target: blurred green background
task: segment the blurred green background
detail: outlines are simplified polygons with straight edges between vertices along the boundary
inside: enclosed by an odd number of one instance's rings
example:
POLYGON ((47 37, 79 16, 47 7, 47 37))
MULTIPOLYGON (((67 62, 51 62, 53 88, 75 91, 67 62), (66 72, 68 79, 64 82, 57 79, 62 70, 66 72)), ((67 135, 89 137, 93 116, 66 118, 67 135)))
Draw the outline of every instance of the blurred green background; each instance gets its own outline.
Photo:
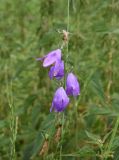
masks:
POLYGON ((34 160, 95 160, 119 160, 119 132, 118 128, 119 122, 119 73, 118 75, 119 67, 119 0, 69 0, 69 30, 70 34, 68 58, 66 48, 63 49, 63 58, 67 62, 66 71, 72 70, 77 76, 80 83, 81 93, 79 97, 75 100, 71 98, 70 103, 64 114, 58 115, 60 117, 57 121, 57 113, 50 113, 49 111, 54 93, 59 84, 56 80, 51 81, 48 76, 48 69, 44 69, 41 63, 35 60, 36 57, 41 57, 51 51, 60 47, 62 43, 62 36, 58 31, 66 30, 67 26, 68 16, 67 18, 68 1, 62 0, 1 0, 0 3, 0 160, 6 160, 13 159, 20 160, 30 160, 30 158, 34 160), (59 136, 58 140, 55 139, 59 136))

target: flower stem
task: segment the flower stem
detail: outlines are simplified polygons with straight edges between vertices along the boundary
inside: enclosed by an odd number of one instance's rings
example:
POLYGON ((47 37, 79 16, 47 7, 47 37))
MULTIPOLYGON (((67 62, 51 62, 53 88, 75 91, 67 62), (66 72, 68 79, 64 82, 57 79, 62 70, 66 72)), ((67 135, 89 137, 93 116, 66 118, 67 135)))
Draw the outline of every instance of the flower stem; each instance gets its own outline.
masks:
POLYGON ((113 142, 116 135, 117 130, 119 125, 119 118, 118 116, 114 127, 112 133, 110 141, 106 152, 105 160, 107 160, 108 157, 110 153, 113 142))

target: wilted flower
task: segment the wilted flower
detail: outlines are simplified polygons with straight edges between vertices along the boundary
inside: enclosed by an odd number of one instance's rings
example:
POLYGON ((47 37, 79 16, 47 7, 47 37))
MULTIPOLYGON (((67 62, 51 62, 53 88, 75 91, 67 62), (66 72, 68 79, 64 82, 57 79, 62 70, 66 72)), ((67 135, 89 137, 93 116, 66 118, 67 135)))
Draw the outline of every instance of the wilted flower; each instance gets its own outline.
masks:
POLYGON ((64 62, 60 60, 57 60, 55 64, 55 65, 50 68, 49 75, 49 76, 51 80, 54 76, 55 77, 59 80, 60 79, 64 76, 64 62))
POLYGON ((62 112, 67 106, 69 102, 69 99, 64 89, 62 88, 64 87, 61 87, 57 89, 54 96, 51 108, 50 109, 50 113, 54 108, 54 111, 58 112, 62 112))
POLYGON ((76 77, 73 73, 69 73, 67 77, 66 84, 66 91, 67 95, 73 95, 75 97, 79 95, 80 93, 80 87, 78 81, 76 77))
POLYGON ((47 67, 53 64, 58 60, 61 60, 61 50, 59 49, 55 50, 50 52, 45 56, 41 58, 37 58, 37 60, 39 60, 43 61, 43 67, 47 67))

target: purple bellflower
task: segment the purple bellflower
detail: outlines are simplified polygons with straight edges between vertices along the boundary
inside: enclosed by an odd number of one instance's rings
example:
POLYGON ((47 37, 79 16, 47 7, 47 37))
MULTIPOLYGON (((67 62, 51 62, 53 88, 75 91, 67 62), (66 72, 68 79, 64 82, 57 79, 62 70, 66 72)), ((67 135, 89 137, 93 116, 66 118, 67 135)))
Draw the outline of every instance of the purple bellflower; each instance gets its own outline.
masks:
POLYGON ((64 61, 58 60, 57 60, 55 64, 55 65, 50 68, 49 75, 50 79, 53 79, 51 78, 56 77, 56 79, 60 80, 64 75, 64 61))
POLYGON ((37 58, 37 60, 43 61, 43 67, 49 67, 51 65, 56 64, 54 63, 58 60, 61 60, 61 50, 59 49, 55 50, 54 50, 50 52, 45 56, 41 58, 37 58))
POLYGON ((61 87, 57 89, 54 96, 51 108, 50 107, 50 112, 52 112, 53 108, 55 112, 60 112, 64 111, 64 110, 67 106, 69 102, 69 99, 64 89, 62 88, 64 87, 61 87))
POLYGON ((66 91, 67 95, 71 95, 75 97, 79 95, 80 93, 80 87, 78 81, 76 77, 73 73, 69 73, 67 77, 66 84, 66 91))

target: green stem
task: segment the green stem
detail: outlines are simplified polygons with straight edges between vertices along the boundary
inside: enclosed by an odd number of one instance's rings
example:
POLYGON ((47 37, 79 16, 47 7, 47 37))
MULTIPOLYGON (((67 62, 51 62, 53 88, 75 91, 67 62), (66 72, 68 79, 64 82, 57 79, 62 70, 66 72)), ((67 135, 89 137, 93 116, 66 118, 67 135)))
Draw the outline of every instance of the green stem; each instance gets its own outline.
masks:
MULTIPOLYGON (((67 33, 69 30, 69 4, 70 0, 67 0, 67 33)), ((63 111, 62 120, 62 128, 61 139, 63 139, 64 131, 64 121, 65 121, 64 117, 64 113, 63 111)), ((61 144, 60 151, 60 160, 62 160, 62 146, 61 144)), ((69 46, 68 41, 67 42, 67 57, 68 55, 69 46)), ((64 63, 65 67, 64 65, 64 70, 66 73, 66 67, 67 59, 65 65, 64 63)), ((64 87, 65 89, 65 85, 66 77, 65 78, 66 74, 64 77, 64 87)))
POLYGON ((119 125, 119 118, 118 116, 115 124, 115 125, 113 129, 111 138, 106 152, 106 154, 105 158, 106 156, 105 160, 107 160, 108 156, 110 153, 113 142, 116 135, 117 130, 119 125))
POLYGON ((76 147, 75 145, 76 149, 78 145, 78 124, 77 126, 78 120, 77 121, 78 117, 77 106, 76 97, 74 100, 74 108, 75 112, 74 110, 75 114, 75 143, 76 147))
POLYGON ((69 8, 70 2, 69 4, 70 0, 68 0, 67 5, 68 3, 67 10, 67 33, 69 30, 69 8))

